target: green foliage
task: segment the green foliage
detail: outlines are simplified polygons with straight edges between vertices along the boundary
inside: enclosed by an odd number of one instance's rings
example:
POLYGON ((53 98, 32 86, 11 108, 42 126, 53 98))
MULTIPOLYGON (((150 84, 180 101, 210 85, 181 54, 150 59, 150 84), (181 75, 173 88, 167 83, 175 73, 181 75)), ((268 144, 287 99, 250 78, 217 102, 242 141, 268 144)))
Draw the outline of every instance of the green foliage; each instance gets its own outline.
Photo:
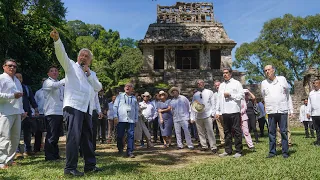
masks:
POLYGON ((241 67, 245 69, 247 73, 246 78, 255 82, 259 82, 264 79, 264 74, 263 69, 265 65, 270 64, 275 65, 278 75, 282 75, 286 77, 290 85, 293 86, 294 80, 302 80, 304 72, 307 68, 320 65, 320 13, 313 16, 308 16, 304 18, 300 17, 295 17, 290 14, 286 14, 281 18, 275 18, 265 23, 259 37, 254 41, 250 43, 243 43, 236 51, 234 66, 238 68, 241 67))
POLYGON ((160 89, 169 89, 170 87, 168 84, 164 83, 157 83, 159 84, 155 84, 155 88, 160 89))

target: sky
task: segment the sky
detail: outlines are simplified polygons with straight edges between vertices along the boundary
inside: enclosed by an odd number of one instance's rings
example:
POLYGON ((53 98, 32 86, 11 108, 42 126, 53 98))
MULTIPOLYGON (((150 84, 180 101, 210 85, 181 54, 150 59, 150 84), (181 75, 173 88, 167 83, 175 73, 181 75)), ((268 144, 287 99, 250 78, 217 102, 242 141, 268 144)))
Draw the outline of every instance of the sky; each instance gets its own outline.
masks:
MULTIPOLYGON (((264 23, 265 22, 273 18, 281 17, 287 13, 303 17, 320 13, 320 0, 206 0, 185 0, 182 2, 212 2, 215 20, 222 23, 230 39, 236 40, 237 44, 232 53, 233 61, 235 49, 241 45, 242 43, 254 41, 259 35, 264 23)), ((106 29, 119 30, 121 38, 125 38, 129 37, 138 40, 143 39, 150 23, 156 23, 157 8, 157 4, 170 6, 174 5, 177 1, 171 0, 93 0, 89 1, 81 0, 62 0, 67 9, 66 20, 80 20, 86 23, 93 24, 100 24, 106 29)))

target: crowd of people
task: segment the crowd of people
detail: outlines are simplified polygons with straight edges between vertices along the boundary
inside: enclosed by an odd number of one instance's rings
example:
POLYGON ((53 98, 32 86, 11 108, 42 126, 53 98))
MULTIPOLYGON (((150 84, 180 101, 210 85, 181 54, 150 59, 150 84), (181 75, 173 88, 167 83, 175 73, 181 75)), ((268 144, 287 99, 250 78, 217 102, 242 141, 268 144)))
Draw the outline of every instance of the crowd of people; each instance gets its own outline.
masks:
MULTIPOLYGON (((50 35, 54 41, 55 51, 58 60, 65 72, 65 79, 59 80, 59 69, 55 66, 50 66, 47 73, 48 77, 42 80, 42 88, 34 94, 29 86, 23 84, 22 74, 16 72, 17 62, 12 59, 5 60, 3 67, 4 73, 0 75, 0 169, 6 169, 16 164, 15 159, 33 155, 44 149, 46 161, 65 161, 64 175, 82 176, 85 174, 77 170, 78 159, 79 155, 85 159, 84 172, 98 172, 103 170, 96 166, 96 142, 105 143, 112 143, 112 140, 116 141, 119 154, 134 158, 134 150, 146 143, 148 148, 152 148, 159 139, 164 150, 173 146, 173 137, 175 137, 175 148, 180 149, 187 148, 194 151, 196 143, 200 151, 208 151, 221 157, 230 156, 237 158, 243 156, 243 136, 250 151, 255 152, 255 144, 259 142, 259 138, 264 136, 264 128, 267 123, 269 142, 269 151, 267 158, 276 157, 276 138, 281 145, 283 158, 289 158, 290 137, 288 135, 288 120, 293 114, 293 107, 289 91, 290 89, 285 77, 275 75, 275 69, 271 64, 264 67, 266 78, 261 84, 261 98, 257 98, 250 90, 244 89, 241 83, 232 77, 232 68, 223 68, 223 82, 216 80, 209 89, 205 87, 206 83, 201 79, 196 81, 197 87, 191 97, 183 96, 179 87, 171 87, 168 91, 162 90, 158 92, 152 97, 149 92, 139 93, 134 91, 134 85, 128 82, 124 87, 124 91, 110 97, 110 99, 105 96, 95 72, 89 69, 93 56, 90 50, 85 48, 80 50, 76 62, 69 58, 57 31, 54 28, 50 35), (64 135, 63 130, 66 126, 66 158, 61 158, 58 145, 59 137, 64 135), (24 151, 19 147, 21 129, 23 133, 24 151), (35 138, 34 146, 32 149, 31 140, 32 133, 35 138), (218 148, 224 148, 224 152, 218 155, 218 148), (259 134, 256 126, 257 121, 259 125, 259 134), (233 143, 235 147, 235 154, 232 147, 233 143)), ((319 104, 320 96, 320 79, 315 79, 314 88, 301 106, 299 119, 304 124, 306 137, 314 137, 314 128, 316 131, 316 138, 315 145, 320 147, 320 108, 319 104)))

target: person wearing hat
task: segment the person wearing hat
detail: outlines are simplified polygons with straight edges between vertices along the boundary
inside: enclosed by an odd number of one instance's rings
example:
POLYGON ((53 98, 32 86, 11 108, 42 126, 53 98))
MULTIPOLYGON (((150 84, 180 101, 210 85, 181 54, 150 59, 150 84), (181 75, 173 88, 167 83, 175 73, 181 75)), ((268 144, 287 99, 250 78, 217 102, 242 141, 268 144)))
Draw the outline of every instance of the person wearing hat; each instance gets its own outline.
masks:
POLYGON ((242 141, 241 118, 240 109, 241 111, 241 100, 244 99, 244 91, 242 86, 240 82, 232 78, 232 69, 226 66, 223 70, 223 74, 224 82, 221 83, 218 91, 216 115, 217 120, 221 115, 223 116, 225 139, 225 152, 224 152, 218 156, 223 157, 232 155, 232 130, 234 133, 234 137, 235 141, 234 142, 236 150, 236 154, 232 157, 237 158, 242 157, 242 148, 243 150, 242 141))
POLYGON ((156 109, 153 104, 149 101, 151 98, 151 96, 149 92, 145 92, 145 93, 141 95, 143 101, 139 103, 139 107, 141 112, 141 117, 137 123, 136 130, 136 140, 141 140, 142 138, 142 133, 144 133, 147 139, 147 146, 148 148, 153 147, 153 144, 151 142, 151 136, 149 131, 147 127, 146 126, 145 121, 150 122, 154 120, 157 115, 156 109))
POLYGON ((163 138, 164 148, 168 147, 171 145, 171 141, 173 122, 171 110, 171 106, 169 105, 171 100, 168 100, 168 95, 166 92, 162 91, 159 92, 160 100, 158 103, 158 108, 159 122, 161 134, 163 138))
POLYGON ((177 148, 179 149, 183 149, 183 147, 181 135, 181 128, 183 129, 188 148, 191 149, 195 149, 191 140, 191 136, 188 127, 188 122, 190 119, 190 103, 188 99, 184 96, 180 94, 180 89, 177 87, 173 87, 169 90, 169 94, 174 97, 173 98, 169 104, 170 107, 173 115, 173 119, 175 131, 177 142, 177 148))
POLYGON ((196 124, 200 141, 201 146, 201 150, 205 151, 209 148, 208 147, 206 139, 208 138, 211 151, 215 154, 217 153, 217 149, 215 135, 213 129, 213 123, 212 119, 214 118, 216 112, 215 107, 216 109, 216 102, 215 100, 213 91, 204 88, 205 84, 203 80, 198 80, 197 82, 198 90, 193 96, 191 108, 191 123, 196 122, 196 124))

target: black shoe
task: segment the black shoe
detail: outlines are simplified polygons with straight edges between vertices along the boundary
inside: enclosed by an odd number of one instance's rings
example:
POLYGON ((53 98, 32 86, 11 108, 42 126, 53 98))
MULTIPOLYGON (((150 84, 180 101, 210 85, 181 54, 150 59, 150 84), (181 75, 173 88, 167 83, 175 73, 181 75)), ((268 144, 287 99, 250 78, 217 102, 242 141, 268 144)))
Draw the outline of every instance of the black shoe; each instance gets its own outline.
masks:
POLYGON ((207 148, 201 148, 200 151, 207 151, 209 149, 207 148))
POLYGON ((183 147, 177 147, 177 150, 183 149, 183 147))
POLYGON ((213 149, 211 150, 213 154, 217 154, 218 150, 217 152, 217 149, 213 149))
POLYGON ((79 171, 75 169, 76 170, 64 170, 64 174, 67 175, 80 176, 84 176, 84 173, 79 171))
POLYGON ((133 155, 132 153, 127 156, 130 158, 135 158, 134 153, 133 155))
POLYGON ((101 168, 95 167, 91 169, 85 169, 84 171, 85 173, 89 173, 90 172, 95 173, 103 171, 103 169, 101 168))
POLYGON ((276 156, 274 154, 270 154, 265 158, 272 158, 276 156))

